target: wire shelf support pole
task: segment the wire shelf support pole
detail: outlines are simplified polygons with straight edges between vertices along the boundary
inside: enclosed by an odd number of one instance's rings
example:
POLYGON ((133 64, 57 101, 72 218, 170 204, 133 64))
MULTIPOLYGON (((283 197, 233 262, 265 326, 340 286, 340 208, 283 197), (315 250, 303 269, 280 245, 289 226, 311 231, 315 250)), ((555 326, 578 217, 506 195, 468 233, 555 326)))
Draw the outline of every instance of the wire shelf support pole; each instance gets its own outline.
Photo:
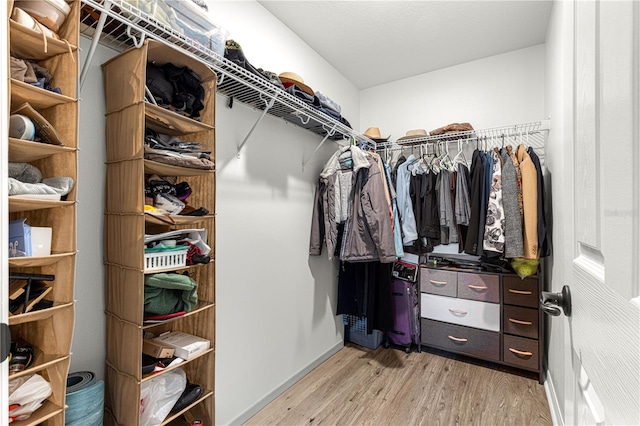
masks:
POLYGON ((247 142, 258 125, 262 120, 275 103, 277 96, 277 93, 269 100, 262 99, 265 103, 265 108, 260 116, 249 131, 241 143, 237 148, 237 158, 240 159, 240 153, 243 147, 247 142))
POLYGON ((332 129, 328 130, 326 134, 320 143, 306 160, 303 160, 302 167, 302 172, 304 172, 305 168, 305 167, 321 147, 326 141, 330 137, 334 135, 336 130, 337 125, 338 124, 334 125, 332 129))

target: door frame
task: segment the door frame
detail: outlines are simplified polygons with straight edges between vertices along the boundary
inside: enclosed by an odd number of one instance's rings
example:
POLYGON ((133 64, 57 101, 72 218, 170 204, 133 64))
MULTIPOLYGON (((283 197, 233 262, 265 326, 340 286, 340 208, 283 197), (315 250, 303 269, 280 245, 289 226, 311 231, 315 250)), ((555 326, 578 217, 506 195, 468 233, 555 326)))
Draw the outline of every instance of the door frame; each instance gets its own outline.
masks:
MULTIPOLYGON (((0 81, 4 82, 0 86, 0 103, 5 106, 0 116, 0 163, 0 220, 3 225, 8 224, 8 142, 9 92, 8 55, 9 49, 8 42, 8 12, 6 7, 0 7, 0 22, 4 23, 0 28, 0 40, 5 40, 5 46, 0 57, 0 81)), ((4 244, 0 244, 0 295, 8 295, 8 244, 8 226, 0 226, 0 240, 4 244)), ((8 419, 8 361, 2 361, 0 365, 0 419, 8 419)), ((0 297, 0 323, 8 323, 8 297, 0 297)))

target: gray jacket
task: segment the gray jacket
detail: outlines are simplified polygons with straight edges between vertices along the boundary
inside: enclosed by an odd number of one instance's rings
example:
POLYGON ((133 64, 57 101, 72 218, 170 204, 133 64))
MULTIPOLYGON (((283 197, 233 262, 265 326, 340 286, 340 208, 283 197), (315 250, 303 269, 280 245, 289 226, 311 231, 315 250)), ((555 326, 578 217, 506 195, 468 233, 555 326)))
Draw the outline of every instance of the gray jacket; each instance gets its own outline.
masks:
POLYGON ((352 262, 377 261, 388 263, 396 260, 391 218, 389 214, 389 207, 384 193, 383 178, 374 158, 355 146, 347 146, 339 150, 330 158, 320 176, 315 196, 311 233, 309 255, 321 255, 323 242, 327 244, 328 257, 331 261, 338 246, 338 224, 344 223, 344 231, 342 237, 341 251, 339 255, 340 260, 352 262))

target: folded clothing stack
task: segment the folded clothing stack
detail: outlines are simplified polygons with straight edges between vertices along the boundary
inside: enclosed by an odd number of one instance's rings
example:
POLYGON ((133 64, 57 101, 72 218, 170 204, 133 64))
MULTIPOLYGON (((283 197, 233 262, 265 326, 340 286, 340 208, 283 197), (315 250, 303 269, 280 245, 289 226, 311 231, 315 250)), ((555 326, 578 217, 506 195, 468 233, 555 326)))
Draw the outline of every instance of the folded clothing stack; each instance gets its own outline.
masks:
POLYGON ((9 196, 27 196, 35 198, 40 197, 62 199, 73 189, 75 182, 71 177, 64 177, 42 178, 42 174, 38 168, 28 163, 21 163, 9 162, 9 196))

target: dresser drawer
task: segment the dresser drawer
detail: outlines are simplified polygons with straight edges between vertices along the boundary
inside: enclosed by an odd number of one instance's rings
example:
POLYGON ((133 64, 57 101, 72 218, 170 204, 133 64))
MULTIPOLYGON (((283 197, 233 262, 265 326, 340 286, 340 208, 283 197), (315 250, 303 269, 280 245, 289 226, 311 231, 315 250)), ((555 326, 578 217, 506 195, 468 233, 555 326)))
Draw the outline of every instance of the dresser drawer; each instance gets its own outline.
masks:
POLYGON ((539 370, 539 341, 514 336, 504 335, 503 352, 503 361, 508 364, 532 370, 539 370))
POLYGON ((539 294, 538 281, 537 277, 526 278, 523 280, 516 276, 503 276, 503 303, 513 305, 529 307, 537 309, 539 304, 539 294))
POLYGON ((457 284, 457 297, 460 298, 496 303, 500 303, 500 281, 498 275, 489 275, 466 273, 458 273, 457 284))
POLYGON ((537 309, 525 308, 522 307, 503 305, 503 332, 509 334, 516 335, 533 339, 538 339, 538 329, 539 312, 537 309))
POLYGON ((491 303, 475 301, 422 293, 421 296, 421 316, 424 318, 482 329, 492 331, 500 332, 500 305, 491 303))
POLYGON ((421 268, 420 275, 420 288, 421 292, 441 295, 445 296, 456 297, 457 285, 457 272, 440 270, 425 268, 421 268))
POLYGON ((434 321, 426 319, 421 319, 421 342, 426 345, 433 346, 450 351, 478 357, 489 360, 499 361, 500 357, 500 337, 499 333, 481 330, 434 321))

